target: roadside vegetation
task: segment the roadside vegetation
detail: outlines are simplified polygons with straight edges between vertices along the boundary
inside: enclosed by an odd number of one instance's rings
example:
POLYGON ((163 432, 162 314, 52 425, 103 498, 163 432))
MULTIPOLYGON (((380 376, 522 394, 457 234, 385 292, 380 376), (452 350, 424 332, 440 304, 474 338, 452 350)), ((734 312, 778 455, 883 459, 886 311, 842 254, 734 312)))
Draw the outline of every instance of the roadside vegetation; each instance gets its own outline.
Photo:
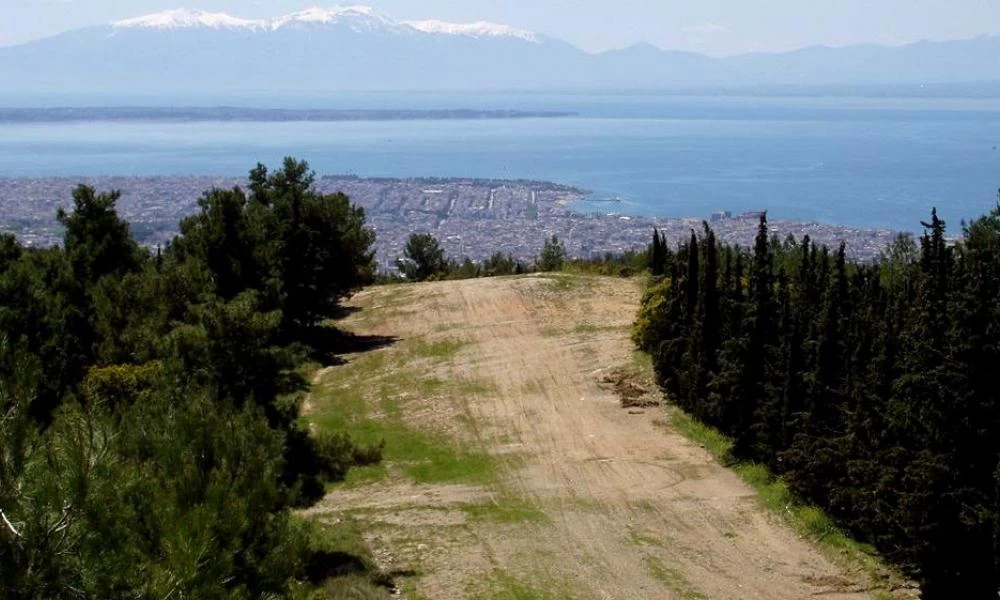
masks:
POLYGON ((901 236, 876 265, 852 264, 845 259, 843 246, 833 252, 805 240, 772 240, 764 216, 751 251, 718 244, 710 227, 665 255, 663 275, 653 277, 633 330, 633 340, 652 357, 657 380, 678 408, 671 421, 721 458, 734 461, 737 472, 759 491, 765 504, 790 506, 792 520, 816 539, 859 551, 868 550, 840 535, 842 531, 879 552, 919 583, 923 598, 993 598, 1000 586, 999 553, 1000 401, 991 368, 1000 359, 1000 208, 962 227, 962 238, 952 245, 945 241, 945 225, 933 212, 918 243, 901 236), (803 501, 823 509, 800 508, 803 501))
POLYGON ((619 254, 608 253, 599 257, 568 257, 564 244, 555 235, 545 240, 539 254, 531 261, 520 260, 509 254, 495 253, 485 261, 475 262, 468 258, 456 259, 447 257, 436 238, 431 233, 413 233, 404 248, 404 256, 397 258, 397 273, 379 273, 376 278, 379 283, 389 283, 470 279, 484 277, 561 272, 627 277, 631 277, 650 269, 650 251, 629 251, 619 254))
POLYGON ((203 598, 332 597, 329 581, 348 576, 373 589, 384 584, 355 534, 344 527, 325 530, 292 512, 321 498, 327 483, 343 479, 354 466, 379 464, 384 447, 380 439, 358 443, 347 428, 332 428, 314 437, 299 423, 299 404, 308 387, 300 365, 330 359, 348 339, 321 325, 343 298, 373 279, 372 231, 366 227, 364 212, 342 195, 321 196, 309 191, 313 178, 305 163, 289 159, 273 173, 260 164, 250 173, 248 189, 210 190, 199 200, 199 211, 181 222, 181 233, 170 246, 152 253, 139 247, 114 209, 119 195, 81 186, 74 192, 72 209, 58 213, 65 232, 62 248, 25 248, 11 236, 0 236, 0 596, 7 598, 203 598))

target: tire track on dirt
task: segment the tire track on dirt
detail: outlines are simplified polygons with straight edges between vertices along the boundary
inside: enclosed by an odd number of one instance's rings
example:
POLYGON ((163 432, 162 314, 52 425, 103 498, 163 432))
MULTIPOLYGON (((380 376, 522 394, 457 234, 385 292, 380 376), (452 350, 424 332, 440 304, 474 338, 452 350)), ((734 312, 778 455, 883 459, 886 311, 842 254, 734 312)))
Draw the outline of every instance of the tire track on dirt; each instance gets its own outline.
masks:
MULTIPOLYGON (((504 464, 500 477, 504 490, 541 508, 548 518, 543 522, 506 524, 466 523, 462 531, 446 534, 416 527, 406 535, 423 536, 437 549, 432 558, 421 557, 424 574, 414 583, 417 590, 431 598, 469 598, 472 583, 493 568, 558 585, 559 597, 634 599, 659 598, 766 599, 797 600, 818 595, 835 599, 862 599, 865 574, 846 572, 759 506, 750 490, 736 475, 716 464, 704 449, 653 422, 664 415, 653 408, 634 415, 620 408, 618 398, 598 385, 598 373, 629 362, 632 354, 627 332, 639 302, 639 287, 635 281, 607 278, 552 279, 538 276, 408 285, 406 310, 386 313, 374 321, 348 318, 345 326, 359 334, 395 335, 405 340, 460 339, 468 343, 445 368, 441 376, 488 382, 485 390, 460 399, 480 445, 496 455, 516 455, 521 459, 504 464)), ((366 502, 385 507, 397 499, 402 511, 416 494, 399 492, 407 484, 389 482, 362 490, 366 502)), ((378 304, 388 288, 374 288, 352 300, 361 309, 378 304)), ((352 491, 332 493, 327 501, 337 507, 350 502, 352 491)), ((399 348, 386 348, 387 361, 405 360, 399 348)), ((382 536, 376 543, 392 544, 382 536)))

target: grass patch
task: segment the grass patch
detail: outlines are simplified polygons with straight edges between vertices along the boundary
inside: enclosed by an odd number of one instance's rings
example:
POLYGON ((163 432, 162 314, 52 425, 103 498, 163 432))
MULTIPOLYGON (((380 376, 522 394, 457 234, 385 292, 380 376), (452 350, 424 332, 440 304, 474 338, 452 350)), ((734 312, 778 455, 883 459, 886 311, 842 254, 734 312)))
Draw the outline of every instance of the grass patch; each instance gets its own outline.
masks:
POLYGON ((459 394, 470 395, 485 395, 493 393, 497 391, 497 387, 493 382, 480 380, 459 380, 454 386, 454 392, 459 394))
POLYGON ((469 345, 470 341, 453 339, 430 342, 420 339, 411 343, 409 350, 412 357, 440 360, 449 360, 455 356, 461 349, 469 345))
POLYGON ((569 290, 581 284, 582 277, 578 275, 559 272, 548 272, 537 275, 538 277, 552 282, 555 289, 562 291, 569 290))
POLYGON ((646 559, 647 568, 654 578, 660 581, 671 590, 679 594, 687 600, 708 600, 707 596, 690 588, 690 584, 682 574, 675 569, 668 567, 659 559, 653 556, 647 556, 646 559))
POLYGON ((568 595, 558 595, 551 590, 537 588, 518 580, 505 571, 496 568, 484 581, 483 589, 470 596, 492 600, 560 600, 571 597, 568 595))
MULTIPOLYGON (((383 464, 349 470, 345 483, 335 485, 355 486, 383 479, 389 474, 389 466, 400 469, 414 481, 424 483, 460 482, 474 484, 487 484, 494 480, 498 461, 491 455, 474 447, 470 444, 433 431, 428 431, 408 424, 404 419, 406 408, 401 395, 414 392, 422 399, 442 392, 450 384, 437 378, 421 378, 408 371, 399 371, 374 383, 362 384, 360 379, 314 397, 314 410, 308 418, 320 430, 349 433, 353 441, 364 446, 384 442, 383 464), (375 398, 365 397, 365 390, 375 398)), ((366 374, 372 365, 355 363, 356 373, 366 374)))
POLYGON ((543 523, 549 520, 548 516, 535 505, 522 499, 510 497, 504 497, 486 502, 474 504, 463 504, 459 507, 473 520, 505 524, 528 523, 543 523))
POLYGON ((356 321, 365 323, 371 327, 381 327, 391 318, 403 312, 410 304, 412 289, 408 284, 385 284, 374 286, 370 289, 376 292, 371 296, 358 314, 351 317, 356 321))
POLYGON ((313 414, 313 422, 322 429, 333 431, 348 431, 354 441, 363 445, 385 442, 382 465, 355 469, 348 473, 346 484, 355 485, 380 480, 388 474, 387 464, 399 467, 410 478, 419 483, 435 483, 458 482, 474 484, 486 484, 493 481, 496 469, 496 459, 487 453, 475 450, 466 445, 442 435, 420 430, 405 423, 400 416, 388 414, 380 418, 367 418, 365 409, 351 414, 341 410, 334 412, 313 414))
POLYGON ((593 323, 589 321, 583 321, 575 326, 572 330, 572 333, 579 335, 588 335, 605 332, 613 331, 617 331, 621 328, 616 325, 602 325, 593 323))
POLYGON ((351 519, 346 519, 335 524, 327 524, 309 520, 304 523, 308 543, 312 556, 305 567, 308 581, 298 585, 291 597, 312 600, 390 600, 391 577, 382 572, 376 565, 358 522, 351 519))
POLYGON ((638 372, 644 374, 651 374, 653 371, 653 364, 651 355, 645 352, 638 350, 633 350, 631 360, 631 367, 638 372))
MULTIPOLYGON (((732 441, 716 429, 702 423, 676 407, 670 406, 667 410, 670 427, 708 450, 719 463, 730 468, 753 489, 760 503, 769 510, 780 515, 796 532, 816 543, 836 559, 842 559, 865 570, 874 585, 891 586, 896 576, 882 564, 875 550, 871 545, 858 542, 845 534, 823 510, 815 506, 802 503, 788 488, 786 483, 772 474, 764 465, 735 461, 732 456, 732 441)), ((892 597, 886 590, 876 590, 876 596, 885 593, 892 597)))
POLYGON ((357 467, 353 467, 348 471, 345 480, 338 483, 330 484, 328 488, 345 487, 357 487, 383 480, 389 475, 388 470, 383 459, 381 464, 357 467))
POLYGON ((704 424, 689 415, 677 407, 670 406, 667 411, 669 418, 669 425, 684 436, 702 446, 710 452, 716 460, 725 466, 729 466, 732 462, 731 452, 732 446, 732 441, 714 428, 704 424))
POLYGON ((630 526, 629 529, 629 534, 630 540, 634 545, 641 546, 650 546, 660 548, 665 546, 664 542, 658 538, 650 534, 636 530, 635 528, 630 526))

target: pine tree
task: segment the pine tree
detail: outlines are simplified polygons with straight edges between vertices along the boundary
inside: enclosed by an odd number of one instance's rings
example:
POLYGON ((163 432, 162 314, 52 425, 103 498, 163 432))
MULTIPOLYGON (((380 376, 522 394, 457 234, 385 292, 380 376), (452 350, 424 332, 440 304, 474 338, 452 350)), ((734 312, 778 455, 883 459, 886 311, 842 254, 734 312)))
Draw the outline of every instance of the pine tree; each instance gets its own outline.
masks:
POLYGON ((663 276, 666 272, 666 266, 668 250, 665 237, 662 237, 658 229, 654 228, 653 237, 650 249, 650 271, 652 276, 656 277, 663 276))
POLYGON ((754 422, 765 393, 764 382, 770 354, 774 351, 773 337, 774 325, 772 254, 768 231, 766 215, 762 213, 755 242, 749 282, 749 322, 745 350, 746 354, 741 375, 741 388, 744 394, 736 408, 733 433, 734 439, 734 452, 738 457, 755 458, 757 439, 754 422))

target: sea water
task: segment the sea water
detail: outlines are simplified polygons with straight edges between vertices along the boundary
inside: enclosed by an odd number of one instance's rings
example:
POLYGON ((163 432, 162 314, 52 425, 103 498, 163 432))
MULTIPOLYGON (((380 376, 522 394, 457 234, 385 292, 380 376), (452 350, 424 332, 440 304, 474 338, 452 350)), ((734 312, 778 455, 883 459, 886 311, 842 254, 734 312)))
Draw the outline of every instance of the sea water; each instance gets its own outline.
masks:
MULTIPOLYGON (((571 111, 575 116, 510 120, 429 120, 304 123, 226 122, 98 122, 0 125, 0 177, 114 175, 244 175, 257 161, 276 166, 286 154, 308 160, 317 173, 388 177, 465 177, 545 180, 586 188, 592 195, 575 207, 582 211, 705 218, 715 211, 767 210, 773 218, 917 231, 933 205, 953 225, 994 208, 1000 180, 1000 99, 702 96, 547 94, 355 94, 328 98, 225 98, 196 102, 253 106, 356 108, 456 108, 571 111)), ((113 99, 97 99, 96 105, 123 105, 113 99)), ((170 98, 172 104, 192 103, 170 98)), ((163 105, 148 99, 141 104, 163 105)))

